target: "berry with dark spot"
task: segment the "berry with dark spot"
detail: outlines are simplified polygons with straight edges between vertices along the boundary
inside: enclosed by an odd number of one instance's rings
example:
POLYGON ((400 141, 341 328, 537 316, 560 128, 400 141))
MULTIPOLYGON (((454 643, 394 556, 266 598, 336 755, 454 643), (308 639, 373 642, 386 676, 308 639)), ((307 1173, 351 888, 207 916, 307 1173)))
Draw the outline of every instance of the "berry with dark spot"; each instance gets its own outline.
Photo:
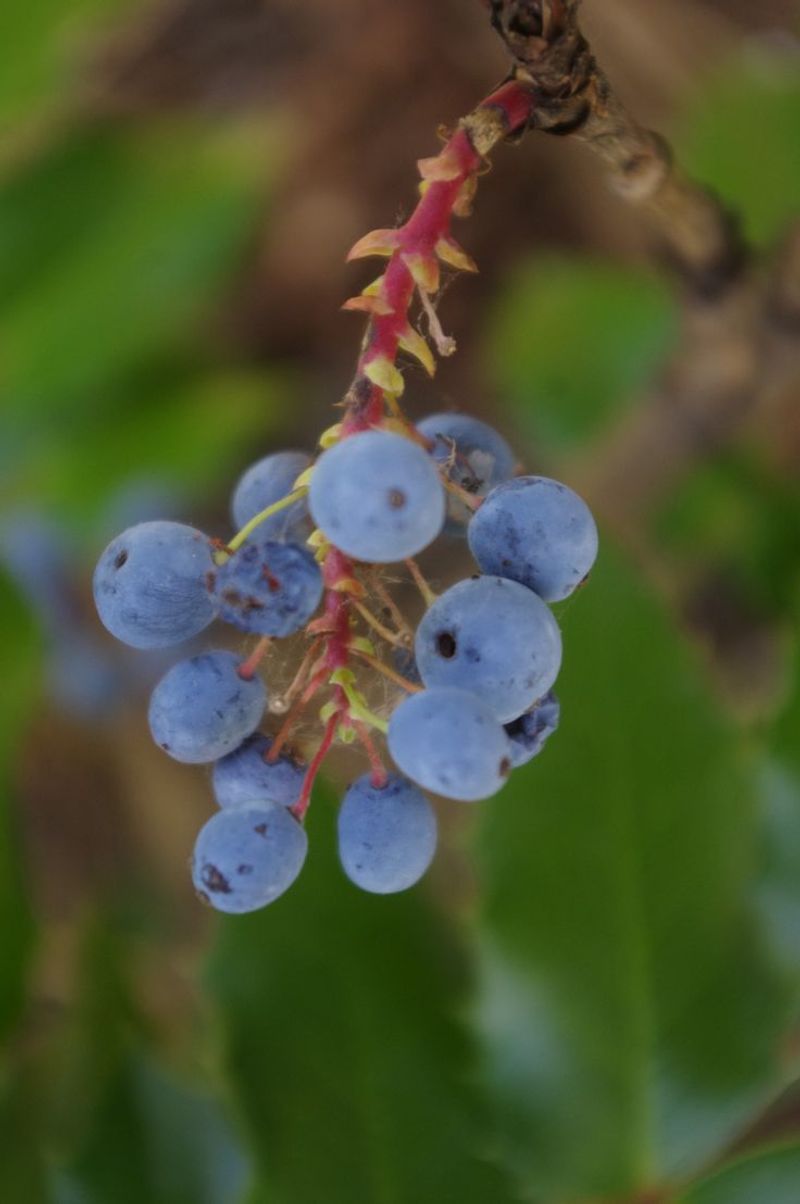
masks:
POLYGON ((424 615, 416 634, 415 655, 420 674, 426 686, 450 686, 477 692, 502 724, 510 721, 527 709, 553 685, 560 667, 562 650, 559 628, 549 608, 535 593, 518 583, 494 576, 484 576, 459 582, 439 596, 424 615))
POLYGON ((93 580, 95 602, 99 616, 110 632, 123 642, 141 649, 168 647, 190 639, 204 629, 213 619, 213 612, 205 587, 205 576, 213 567, 209 540, 200 532, 184 524, 155 520, 132 527, 111 541, 98 561, 93 580))
POLYGON ((192 879, 198 894, 219 911, 239 914, 256 910, 274 901, 293 883, 302 868, 307 852, 307 836, 301 825, 287 809, 276 803, 253 803, 216 812, 201 829, 195 845, 192 863, 192 879))
POLYGON ((279 637, 285 637, 303 628, 319 606, 323 592, 322 574, 314 556, 300 545, 256 538, 247 542, 205 579, 210 599, 219 618, 246 632, 279 637))
POLYGON ((151 732, 156 743, 177 760, 190 763, 203 763, 215 761, 236 749, 259 725, 266 705, 266 690, 259 676, 243 678, 239 672, 241 661, 235 654, 225 651, 211 651, 180 662, 167 672, 155 687, 151 697, 149 715, 151 732))

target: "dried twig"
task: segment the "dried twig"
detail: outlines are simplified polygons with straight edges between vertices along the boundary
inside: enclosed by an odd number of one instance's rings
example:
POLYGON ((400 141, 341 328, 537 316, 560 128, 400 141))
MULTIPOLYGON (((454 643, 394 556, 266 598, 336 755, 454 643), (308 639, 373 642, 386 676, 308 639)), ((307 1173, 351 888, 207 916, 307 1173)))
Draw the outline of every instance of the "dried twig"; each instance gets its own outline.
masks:
POLYGON ((611 170, 614 187, 626 200, 640 207, 649 219, 663 257, 697 297, 715 298, 739 278, 748 258, 735 216, 708 190, 686 177, 674 162, 668 143, 658 134, 639 125, 620 102, 577 24, 581 0, 489 0, 493 23, 514 58, 514 77, 532 87, 536 99, 529 126, 557 135, 568 135, 586 144, 611 170))

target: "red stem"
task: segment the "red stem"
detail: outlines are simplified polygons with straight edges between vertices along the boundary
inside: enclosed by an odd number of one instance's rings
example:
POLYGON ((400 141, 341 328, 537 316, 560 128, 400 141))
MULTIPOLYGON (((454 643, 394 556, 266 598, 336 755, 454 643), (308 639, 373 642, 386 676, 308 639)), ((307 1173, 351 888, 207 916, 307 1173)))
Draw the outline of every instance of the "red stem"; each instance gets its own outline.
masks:
MULTIPOLYGON (((369 322, 341 430, 342 438, 381 424, 385 416, 385 390, 370 381, 365 371, 378 359, 394 365, 401 340, 409 327, 409 310, 417 286, 410 265, 424 264, 434 271, 439 240, 449 238, 451 224, 464 188, 481 167, 483 157, 474 144, 466 125, 459 126, 438 155, 441 172, 426 170, 427 186, 408 221, 392 234, 395 246, 381 281, 379 299, 385 312, 373 314, 369 322)), ((324 668, 299 700, 301 708, 320 685, 322 678, 348 665, 351 630, 351 600, 348 592, 338 587, 355 573, 352 561, 335 547, 330 547, 324 559, 325 615, 332 629, 325 637, 324 668)), ((507 134, 516 131, 529 120, 533 104, 532 93, 514 80, 504 84, 483 101, 479 109, 500 109, 507 134)), ((347 698, 339 686, 334 691, 337 709, 327 722, 323 739, 307 771, 302 793, 293 811, 301 821, 307 809, 314 780, 334 740, 338 724, 348 713, 347 698)), ((353 723, 369 758, 375 784, 385 783, 386 773, 364 724, 353 723)), ((269 757, 274 757, 286 737, 288 722, 277 736, 269 757)))
POLYGON ((388 780, 388 775, 381 758, 365 725, 359 721, 351 719, 353 727, 367 755, 370 764, 372 785, 378 788, 383 788, 388 780))
POLYGON ((306 772, 300 797, 297 802, 291 809, 292 814, 302 823, 309 806, 313 785, 335 737, 336 730, 340 721, 340 716, 338 712, 331 715, 326 724, 322 740, 306 772))

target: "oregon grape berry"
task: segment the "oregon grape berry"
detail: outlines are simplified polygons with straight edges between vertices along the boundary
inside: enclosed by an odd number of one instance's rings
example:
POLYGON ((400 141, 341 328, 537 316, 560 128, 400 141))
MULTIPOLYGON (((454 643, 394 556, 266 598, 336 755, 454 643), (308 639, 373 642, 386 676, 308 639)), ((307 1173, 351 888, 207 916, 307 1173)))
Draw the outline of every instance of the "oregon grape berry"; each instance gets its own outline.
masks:
POLYGON ((340 858, 346 874, 355 884, 372 893, 385 894, 407 889, 425 873, 434 855, 437 837, 437 824, 431 805, 417 787, 398 774, 390 774, 383 786, 374 786, 369 775, 365 775, 352 784, 344 796, 338 815, 338 841, 340 858))
POLYGON ((585 502, 567 486, 545 477, 525 476, 500 484, 487 497, 472 519, 468 529, 469 547, 482 571, 515 580, 530 588, 546 601, 556 601, 566 598, 587 576, 597 555, 598 537, 595 522, 585 502))
POLYGON ((305 548, 293 543, 283 543, 259 538, 247 543, 207 576, 210 597, 218 617, 244 631, 284 638, 304 627, 319 605, 323 592, 322 575, 314 556, 305 548))
POLYGON ((539 754, 549 738, 558 728, 560 716, 560 705, 554 693, 550 691, 529 710, 513 721, 504 726, 511 743, 512 762, 515 768, 525 764, 539 754))
POLYGON ((193 883, 199 894, 218 911, 239 914, 249 912, 271 903, 293 883, 302 868, 307 852, 306 832, 288 810, 274 802, 254 802, 215 813, 200 830, 195 846, 192 864, 193 883))
POLYGON ((481 576, 455 584, 437 599, 424 616, 416 633, 415 656, 421 677, 427 686, 451 686, 477 692, 503 724, 517 717, 553 685, 561 664, 561 637, 552 613, 536 594, 516 582, 493 576, 481 576))
POLYGON ((233 751, 259 725, 266 705, 266 690, 260 677, 244 678, 239 673, 240 659, 228 651, 211 651, 180 662, 167 672, 152 692, 149 713, 150 728, 155 742, 174 759, 190 763, 204 763, 217 760, 233 751))
POLYGON ((209 541, 202 533, 186 525, 167 521, 153 521, 134 526, 112 540, 101 556, 94 573, 94 596, 98 613, 105 626, 121 641, 141 649, 165 647, 182 642, 199 633, 212 621, 213 612, 205 587, 205 578, 212 565, 209 541))
POLYGON ((444 492, 435 464, 419 445, 402 436, 385 431, 373 430, 353 435, 324 452, 315 466, 310 485, 309 504, 314 520, 327 538, 347 555, 362 561, 389 563, 413 556, 429 545, 441 531, 445 513, 444 492))
POLYGON ((415 694, 401 702, 392 715, 388 731, 389 750, 398 768, 420 786, 447 797, 464 801, 474 801, 489 797, 501 788, 511 768, 511 754, 508 737, 488 706, 476 694, 450 687, 438 687, 415 694))
MULTIPOLYGON (((296 479, 310 466, 311 458, 306 453, 298 451, 286 451, 269 455, 249 467, 240 478, 233 495, 231 505, 233 521, 237 529, 242 528, 259 513, 291 493, 296 479)), ((258 528, 262 537, 277 540, 303 541, 311 531, 307 504, 304 498, 300 498, 262 521, 258 528)))
POLYGON ((218 805, 225 808, 259 800, 275 802, 286 807, 291 807, 298 801, 305 776, 305 766, 285 752, 271 762, 266 760, 273 743, 270 738, 260 734, 253 734, 231 753, 216 762, 212 777, 213 787, 218 805))

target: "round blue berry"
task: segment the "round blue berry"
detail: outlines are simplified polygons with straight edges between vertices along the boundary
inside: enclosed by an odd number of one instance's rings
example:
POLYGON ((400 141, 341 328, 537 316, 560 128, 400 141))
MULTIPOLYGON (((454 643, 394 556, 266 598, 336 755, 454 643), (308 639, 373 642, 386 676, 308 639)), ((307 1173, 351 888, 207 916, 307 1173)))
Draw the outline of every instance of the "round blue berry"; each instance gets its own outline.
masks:
POLYGON ((219 911, 235 914, 250 912, 265 906, 284 893, 297 877, 304 863, 307 851, 307 836, 301 825, 286 808, 271 802, 249 804, 216 812, 201 829, 195 845, 192 863, 192 880, 199 895, 219 911))
POLYGON ((94 597, 99 616, 109 631, 123 642, 142 649, 165 647, 185 641, 203 630, 213 620, 213 612, 206 590, 206 575, 213 563, 208 539, 200 532, 186 525, 167 521, 152 521, 132 527, 111 542, 101 556, 94 573, 94 597))
POLYGON ((154 741, 175 760, 190 763, 203 763, 215 761, 233 751, 260 723, 266 704, 266 690, 260 677, 245 679, 239 675, 240 658, 228 651, 211 651, 180 662, 171 668, 155 687, 150 700, 149 721, 154 741))
POLYGON ((441 531, 445 514, 444 491, 434 462, 419 445, 400 435, 380 430, 372 430, 353 435, 324 452, 315 466, 310 485, 309 503, 313 519, 329 541, 347 555, 364 562, 389 563, 413 556, 429 545, 441 531))
POLYGON ((304 627, 319 605, 323 592, 323 580, 319 566, 311 552, 297 544, 255 538, 247 542, 226 561, 207 575, 209 594, 218 617, 246 632, 279 637, 285 637, 304 627))
POLYGON ((558 728, 560 716, 560 705, 555 694, 551 690, 529 710, 513 721, 505 725, 505 730, 510 740, 512 761, 515 768, 525 764, 539 754, 549 738, 558 728))
MULTIPOLYGON (((242 528, 260 512, 291 493, 297 479, 311 464, 311 458, 307 453, 298 451, 285 451, 266 456, 248 468, 241 477, 234 491, 231 506, 233 520, 237 530, 242 528)), ((311 527, 306 499, 301 498, 267 518, 259 526, 259 534, 266 539, 304 541, 310 533, 311 527)))
POLYGON ((338 816, 338 841, 341 863, 349 879, 363 889, 380 895, 406 890, 420 879, 430 864, 436 848, 437 828, 434 812, 426 797, 410 782, 398 774, 390 774, 384 786, 375 786, 367 774, 351 785, 344 797, 338 816))
POLYGON ((538 596, 524 586, 501 577, 481 576, 457 583, 438 598, 425 613, 415 636, 415 658, 425 686, 450 686, 477 692, 502 724, 516 718, 553 685, 560 668, 562 650, 560 632, 551 612, 538 596))
MULTIPOLYGON (((432 442, 431 453, 435 460, 444 467, 450 478, 470 493, 480 497, 485 496, 492 487, 512 477, 516 460, 505 439, 489 425, 469 415, 458 413, 438 413, 427 417, 418 424, 418 431, 432 442)), ((471 510, 457 497, 447 495, 447 531, 451 534, 463 534, 465 526, 471 516, 471 510)))
POLYGON ((425 690, 402 701, 391 716, 388 732, 389 750, 398 768, 420 786, 446 797, 463 801, 474 801, 494 795, 502 786, 511 768, 511 752, 508 738, 489 707, 475 694, 455 688, 442 687, 425 690))
POLYGON ((253 734, 239 747, 215 763, 212 777, 213 787, 218 805, 223 809, 258 800, 274 802, 290 808, 298 801, 304 780, 306 767, 287 753, 281 753, 273 763, 265 759, 272 746, 272 739, 261 734, 253 734))
POLYGON ((548 478, 526 475, 501 484, 489 494, 469 524, 467 541, 482 572, 509 578, 529 587, 547 602, 565 599, 583 582, 593 565, 598 551, 597 527, 586 503, 568 487, 548 478))

